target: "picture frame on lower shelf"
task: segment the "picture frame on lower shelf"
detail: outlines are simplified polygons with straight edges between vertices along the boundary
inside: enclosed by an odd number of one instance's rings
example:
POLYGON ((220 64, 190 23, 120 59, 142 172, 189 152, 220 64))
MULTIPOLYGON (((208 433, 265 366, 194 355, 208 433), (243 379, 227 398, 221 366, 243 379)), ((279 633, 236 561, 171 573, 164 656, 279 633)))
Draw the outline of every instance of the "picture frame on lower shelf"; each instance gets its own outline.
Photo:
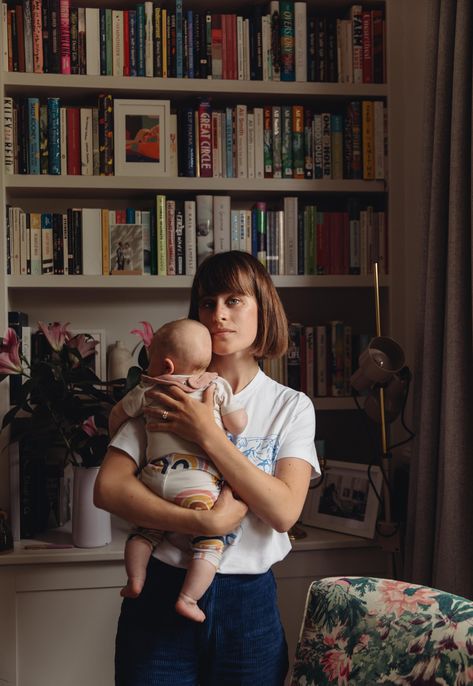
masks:
POLYGON ((382 478, 382 472, 378 466, 332 460, 327 460, 321 483, 318 487, 310 490, 307 497, 301 517, 302 524, 367 538, 374 538, 379 505, 379 500, 377 496, 381 496, 382 478))
POLYGON ((143 224, 110 224, 110 275, 142 275, 144 271, 143 224))
POLYGON ((114 99, 114 140, 115 176, 131 176, 164 177, 170 175, 170 100, 136 100, 114 99))
POLYGON ((95 340, 97 344, 95 348, 96 352, 96 356, 91 356, 90 361, 88 365, 100 380, 106 380, 106 346, 105 329, 89 329, 85 327, 79 330, 75 329, 69 331, 74 336, 82 334, 95 340))

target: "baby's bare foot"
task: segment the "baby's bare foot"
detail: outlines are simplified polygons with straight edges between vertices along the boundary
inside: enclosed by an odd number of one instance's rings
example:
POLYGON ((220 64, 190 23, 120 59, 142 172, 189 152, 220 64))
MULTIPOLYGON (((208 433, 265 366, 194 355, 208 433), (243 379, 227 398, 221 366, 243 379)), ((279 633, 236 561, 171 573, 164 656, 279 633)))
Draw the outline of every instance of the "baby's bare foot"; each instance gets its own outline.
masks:
POLYGON ((143 579, 136 577, 132 577, 128 579, 126 586, 121 589, 120 594, 122 597, 129 598, 135 598, 139 596, 142 590, 144 583, 144 577, 143 579))
POLYGON ((179 596, 175 606, 176 611, 183 616, 192 620, 200 623, 204 621, 206 617, 203 611, 200 609, 195 600, 186 595, 181 593, 179 596))

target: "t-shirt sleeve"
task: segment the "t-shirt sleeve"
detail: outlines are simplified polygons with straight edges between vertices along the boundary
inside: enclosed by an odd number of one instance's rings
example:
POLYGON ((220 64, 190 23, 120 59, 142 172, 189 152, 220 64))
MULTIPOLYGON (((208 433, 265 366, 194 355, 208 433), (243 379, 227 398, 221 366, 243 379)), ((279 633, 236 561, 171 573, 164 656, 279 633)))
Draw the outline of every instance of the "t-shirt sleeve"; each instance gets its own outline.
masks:
POLYGON ((132 389, 125 395, 121 401, 123 409, 129 417, 135 417, 142 413, 145 399, 144 395, 146 387, 140 384, 132 389))
POLYGON ((110 446, 120 449, 131 457, 135 461, 138 466, 144 461, 146 453, 146 436, 144 419, 140 417, 131 419, 124 423, 117 432, 110 442, 110 446))
POLYGON ((277 456, 277 460, 288 457, 300 458, 310 463, 312 467, 312 478, 319 476, 321 472, 315 448, 315 410, 312 402, 304 393, 298 393, 293 412, 290 417, 286 433, 279 448, 277 456))

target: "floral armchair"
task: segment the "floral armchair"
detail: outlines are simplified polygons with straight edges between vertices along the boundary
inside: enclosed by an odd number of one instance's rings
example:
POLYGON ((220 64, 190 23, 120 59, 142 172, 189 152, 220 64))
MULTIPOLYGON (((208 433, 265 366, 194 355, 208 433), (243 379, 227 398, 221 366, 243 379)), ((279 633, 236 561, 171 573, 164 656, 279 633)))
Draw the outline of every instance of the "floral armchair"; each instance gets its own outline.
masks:
POLYGON ((473 602, 452 594, 431 588, 393 580, 364 577, 332 577, 313 582, 308 593, 306 608, 292 673, 291 686, 371 686, 379 683, 388 686, 469 686, 473 684, 473 602))

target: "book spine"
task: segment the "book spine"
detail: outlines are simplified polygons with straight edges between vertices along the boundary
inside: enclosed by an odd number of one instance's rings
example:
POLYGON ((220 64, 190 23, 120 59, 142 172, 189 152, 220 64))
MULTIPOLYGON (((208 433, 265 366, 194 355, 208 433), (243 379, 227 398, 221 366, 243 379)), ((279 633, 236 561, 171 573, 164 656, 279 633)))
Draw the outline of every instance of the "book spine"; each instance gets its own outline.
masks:
POLYGON ((60 39, 60 58, 61 74, 71 74, 70 47, 70 25, 69 21, 70 9, 70 0, 59 0, 59 25, 60 29, 59 33, 60 39))
POLYGON ((185 247, 186 243, 185 228, 185 213, 183 201, 176 201, 175 214, 175 271, 176 275, 185 275, 185 247))
POLYGON ((305 178, 304 161, 304 107, 301 105, 294 105, 292 108, 292 132, 293 154, 293 158, 294 178, 299 179, 305 178))
MULTIPOLYGON (((84 76, 87 72, 86 42, 86 28, 85 7, 78 7, 78 45, 79 67, 79 73, 84 76)), ((109 72, 105 72, 106 74, 109 72)))
POLYGON ((112 20, 113 42, 112 65, 112 70, 113 76, 123 76, 124 58, 123 33, 123 10, 112 10, 112 20))
POLYGON ((157 272, 159 276, 167 276, 167 252, 166 219, 166 197, 163 195, 156 195, 156 220, 157 242, 157 272))
POLYGON ((282 150, 282 178, 293 178, 294 173, 293 164, 293 132, 292 109, 290 105, 281 105, 281 128, 282 150))
POLYGON ((236 124, 237 134, 236 138, 237 156, 237 178, 248 178, 248 144, 247 121, 247 105, 236 105, 236 124))
POLYGON ((80 108, 80 134, 81 156, 81 174, 90 176, 93 175, 92 139, 92 108, 80 108))
POLYGON ((80 107, 67 107, 67 175, 81 175, 81 167, 80 148, 81 144, 80 139, 80 107))
POLYGON ((4 106, 3 110, 4 116, 4 169, 6 175, 14 174, 14 145, 13 122, 13 98, 5 95, 4 100, 4 106))
POLYGON ((166 273, 168 276, 176 274, 176 262, 175 225, 175 212, 176 204, 174 200, 166 200, 166 251, 167 249, 166 258, 166 273))
POLYGON ((363 170, 363 180, 372 180, 375 178, 374 155, 374 106, 373 101, 362 100, 361 109, 362 150, 363 170))
POLYGON ((352 51, 353 73, 353 83, 358 84, 363 83, 363 38, 362 15, 362 6, 359 4, 351 6, 350 14, 352 25, 352 51))
POLYGON ((42 274, 46 274, 53 273, 54 266, 53 261, 53 238, 52 215, 51 213, 43 213, 41 216, 41 240, 42 274))
POLYGON ((331 117, 330 113, 322 113, 321 118, 321 125, 322 129, 321 133, 322 139, 322 178, 327 179, 332 178, 332 164, 331 141, 331 117))
POLYGON ((176 0, 175 6, 176 24, 176 78, 183 78, 184 74, 184 64, 183 25, 183 0, 176 0))
POLYGON ((197 263, 197 247, 196 224, 196 202, 193 200, 187 200, 184 202, 185 238, 185 274, 189 276, 194 276, 196 271, 197 263))
POLYGON ((129 45, 129 75, 133 77, 133 76, 137 76, 137 36, 136 32, 137 28, 137 21, 136 10, 128 10, 128 23, 129 45))
POLYGON ((212 153, 212 125, 211 127, 212 114, 210 101, 204 100, 199 103, 198 109, 199 135, 199 172, 201 177, 209 178, 213 176, 212 153))
POLYGON ((28 150, 28 170, 29 174, 40 174, 40 120, 39 99, 35 97, 30 97, 28 100, 28 127, 29 131, 28 150))
POLYGON ((101 256, 102 260, 102 275, 110 275, 110 214, 109 210, 105 208, 101 210, 101 226, 102 248, 102 252, 101 256))
POLYGON ((222 14, 214 13, 211 17, 211 74, 213 79, 223 79, 223 39, 222 14))
POLYGON ((231 204, 231 200, 230 196, 214 196, 213 201, 213 217, 214 239, 214 253, 230 251, 230 226, 231 204))
POLYGON ((343 179, 343 119, 342 115, 336 114, 331 114, 331 143, 332 173, 331 175, 333 179, 343 179))
POLYGON ((34 73, 33 41, 33 31, 32 8, 32 0, 23 0, 24 41, 25 59, 25 71, 29 73, 34 73))
POLYGON ((279 6, 280 10, 281 51, 281 64, 280 81, 295 81, 295 31, 294 8, 294 4, 293 0, 280 0, 279 6))
POLYGON ((154 58, 153 31, 153 3, 148 0, 144 1, 144 13, 145 29, 144 42, 145 54, 144 58, 145 64, 144 66, 145 76, 149 77, 153 77, 154 66, 153 62, 154 58))
POLYGON ((284 199, 284 229, 285 275, 296 275, 298 262, 297 253, 297 237, 298 215, 298 198, 285 196, 284 199))
POLYGON ((39 111, 40 144, 40 174, 48 174, 48 158, 49 154, 48 145, 48 133, 47 110, 47 104, 40 104, 39 111))
POLYGON ((263 149, 264 171, 264 178, 273 178, 273 137, 272 114, 272 107, 266 104, 263 108, 263 149))
POLYGON ((371 10, 362 10, 362 65, 363 83, 373 83, 372 37, 371 10))
POLYGON ((42 13, 41 0, 31 0, 32 24, 33 50, 33 71, 36 73, 43 73, 43 51, 42 28, 42 13))
POLYGON ((307 82, 307 3, 296 0, 294 3, 294 25, 295 45, 294 49, 295 53, 295 80, 299 82, 307 82))
POLYGON ((287 354, 287 386, 296 390, 301 390, 301 332, 302 326, 298 323, 291 323, 289 326, 289 344, 287 354))

